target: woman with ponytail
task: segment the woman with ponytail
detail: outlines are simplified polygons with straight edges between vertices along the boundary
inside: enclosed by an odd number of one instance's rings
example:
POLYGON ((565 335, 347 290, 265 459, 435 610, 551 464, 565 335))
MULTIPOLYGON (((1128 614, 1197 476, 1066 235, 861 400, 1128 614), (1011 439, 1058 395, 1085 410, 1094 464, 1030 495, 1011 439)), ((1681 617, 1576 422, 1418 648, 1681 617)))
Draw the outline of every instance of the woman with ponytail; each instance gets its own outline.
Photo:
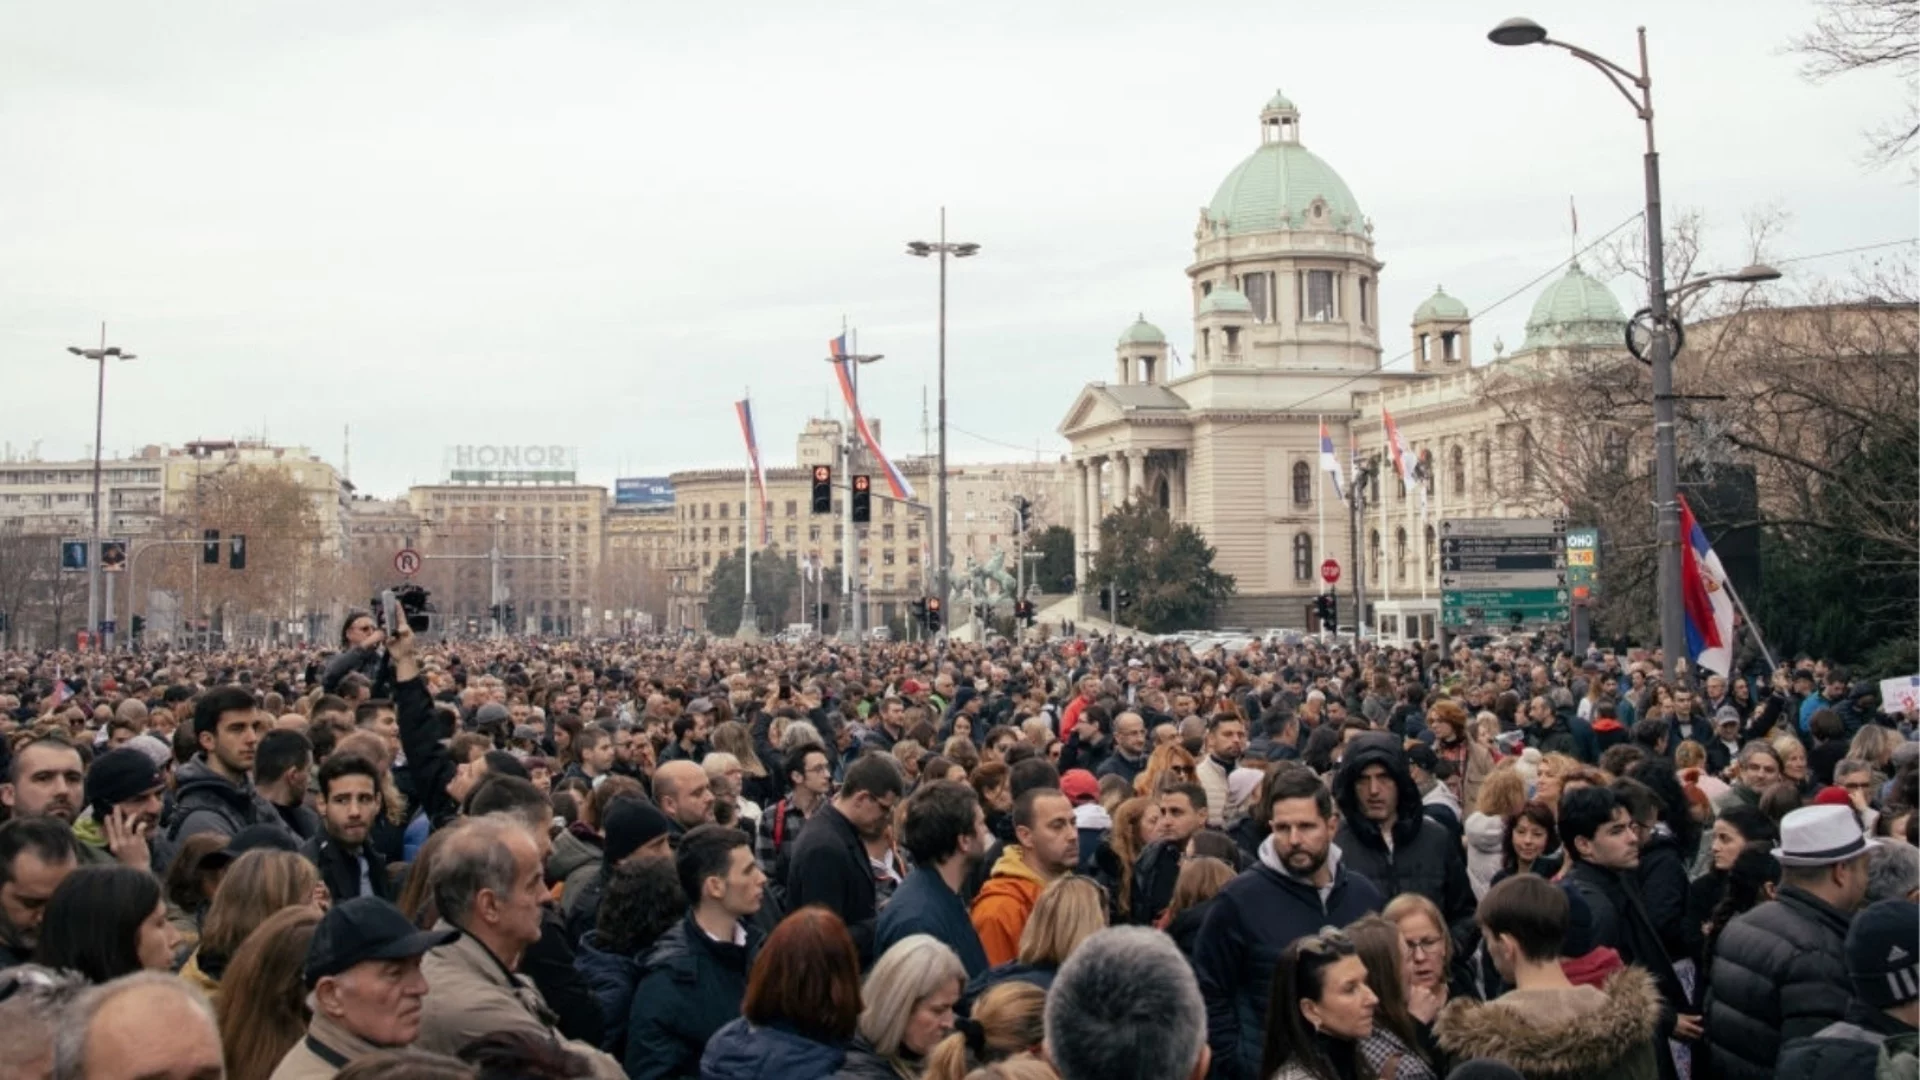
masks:
POLYGON ((1010 1060, 1038 1049, 1044 1039, 1043 1019, 1046 991, 1029 982, 1010 981, 989 989, 974 1005, 971 1017, 957 1018, 954 1031, 935 1046, 927 1058, 923 1080, 964 1080, 971 1071, 1010 1060))

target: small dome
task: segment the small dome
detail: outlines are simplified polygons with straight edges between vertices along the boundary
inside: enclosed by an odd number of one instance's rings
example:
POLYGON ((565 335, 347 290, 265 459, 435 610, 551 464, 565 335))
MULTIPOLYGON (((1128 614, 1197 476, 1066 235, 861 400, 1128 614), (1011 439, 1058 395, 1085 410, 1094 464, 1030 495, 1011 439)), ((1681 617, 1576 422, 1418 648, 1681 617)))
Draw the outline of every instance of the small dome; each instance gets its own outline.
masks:
POLYGON ((1616 298, 1609 288, 1584 272, 1575 261, 1563 277, 1545 290, 1536 301, 1527 323, 1523 350, 1551 346, 1619 346, 1623 344, 1626 318, 1616 298))
MULTIPOLYGON (((1356 236, 1366 236, 1366 222, 1355 198, 1341 177, 1324 161, 1303 147, 1294 136, 1267 140, 1223 179, 1206 211, 1206 217, 1228 236, 1306 227, 1310 222, 1356 236), (1311 214, 1316 203, 1324 204, 1324 216, 1315 220, 1311 214)), ((1287 111, 1298 113, 1291 102, 1278 94, 1263 112, 1263 116, 1275 110, 1275 103, 1282 103, 1287 111)))
POLYGON ((1296 106, 1281 92, 1277 90, 1265 107, 1265 111, 1297 111, 1296 106))
POLYGON ((1204 315, 1211 313, 1252 315, 1252 305, 1244 294, 1229 285, 1222 284, 1214 288, 1203 300, 1199 309, 1199 314, 1204 315))
POLYGON ((1470 317, 1468 309, 1461 301, 1445 293, 1443 287, 1437 286, 1435 293, 1417 308, 1413 316, 1413 324, 1418 324, 1435 320, 1450 321, 1467 321, 1470 317))
POLYGON ((1142 345, 1163 345, 1167 342, 1164 333, 1156 326, 1144 319, 1143 313, 1120 337, 1118 342, 1119 346, 1142 345))

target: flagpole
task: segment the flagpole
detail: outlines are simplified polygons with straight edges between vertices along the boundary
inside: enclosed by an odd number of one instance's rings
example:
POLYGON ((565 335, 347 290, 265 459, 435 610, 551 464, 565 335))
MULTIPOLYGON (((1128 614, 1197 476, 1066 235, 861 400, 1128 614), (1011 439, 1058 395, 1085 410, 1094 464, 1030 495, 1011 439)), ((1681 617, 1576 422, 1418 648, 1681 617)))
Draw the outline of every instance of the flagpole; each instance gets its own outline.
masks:
POLYGON ((1728 595, 1733 601, 1747 627, 1766 659, 1770 670, 1777 667, 1774 657, 1765 642, 1756 623, 1749 613, 1740 596, 1733 586, 1730 577, 1724 581, 1728 595))
MULTIPOLYGON (((1324 491, 1317 495, 1315 501, 1318 506, 1318 534, 1316 538, 1316 547, 1322 559, 1329 558, 1326 545, 1325 528, 1326 521, 1324 491)), ((1324 414, 1318 417, 1318 429, 1321 436, 1326 436, 1324 414)), ((1307 569, 1310 583, 1315 570, 1310 558, 1307 569)), ((1315 470, 1325 473, 1324 465, 1315 470)))
POLYGON ((740 408, 749 454, 743 477, 744 508, 742 544, 743 564, 743 596, 741 621, 735 635, 736 639, 749 643, 758 641, 757 614, 752 594, 753 506, 755 499, 755 460, 757 456, 756 436, 752 429, 750 388, 743 397, 740 408))
MULTIPOLYGON (((1382 562, 1380 576, 1382 601, 1391 601, 1393 574, 1389 515, 1387 489, 1382 482, 1379 501, 1382 562)), ((1386 432, 1385 413, 1383 404, 1382 436, 1383 440, 1382 472, 1387 467, 1394 468, 1397 477, 1399 472, 1393 457, 1391 441, 1386 432)))

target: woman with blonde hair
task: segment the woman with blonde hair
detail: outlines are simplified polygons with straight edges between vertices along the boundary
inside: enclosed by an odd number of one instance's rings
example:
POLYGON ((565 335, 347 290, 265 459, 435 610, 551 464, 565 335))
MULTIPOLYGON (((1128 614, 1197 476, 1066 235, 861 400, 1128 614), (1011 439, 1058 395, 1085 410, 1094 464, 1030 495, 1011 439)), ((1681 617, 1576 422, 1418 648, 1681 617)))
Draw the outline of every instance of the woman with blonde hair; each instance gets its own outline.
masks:
POLYGON ((920 1075, 924 1060, 954 1028, 955 1010, 965 982, 965 969, 954 950, 930 935, 918 934, 906 937, 887 950, 864 981, 861 997, 865 1004, 859 1016, 856 1035, 836 1080, 909 1080, 920 1075))
POLYGON ((965 1001, 970 1003, 995 986, 1008 981, 1025 981, 1045 989, 1050 988, 1059 968, 1083 941, 1107 926, 1106 893, 1088 877, 1070 876, 1056 880, 1042 891, 1021 934, 1017 956, 1013 961, 988 969, 975 977, 966 989, 965 1001))
POLYGON ((275 914, 288 907, 307 906, 324 914, 329 899, 313 865, 295 852, 279 850, 253 850, 234 862, 224 875, 204 921, 200 942, 180 972, 182 978, 202 990, 218 1007, 223 976, 232 958, 251 933, 275 914))
POLYGON ((1161 745, 1153 751, 1146 766, 1134 783, 1136 793, 1143 796, 1155 796, 1164 784, 1196 782, 1196 759, 1179 742, 1161 745))
POLYGON ((739 795, 747 801, 759 807, 766 807, 778 799, 776 782, 755 748, 752 735, 746 725, 735 720, 716 725, 710 737, 711 746, 714 750, 732 754, 738 761, 741 771, 739 795))
POLYGON ((1480 789, 1477 803, 1463 824, 1467 851, 1467 866, 1471 885, 1477 901, 1491 886, 1493 878, 1501 869, 1507 820, 1518 814, 1526 804, 1526 786, 1519 772, 1512 765, 1494 769, 1480 789))
POLYGON ((1401 945, 1401 974, 1409 1010, 1416 1016, 1426 1016, 1428 1022, 1448 1000, 1453 946, 1446 922, 1434 902, 1419 893, 1400 893, 1389 902, 1383 912, 1384 917, 1398 928, 1401 945))
POLYGON ((1190 858, 1182 865, 1168 906, 1157 925, 1169 934, 1180 951, 1191 960, 1199 928, 1217 893, 1236 875, 1233 867, 1223 859, 1199 854, 1190 858))
POLYGON ((973 1072, 1037 1050, 1044 1041, 1044 1010, 1047 991, 1030 983, 1013 981, 992 988, 974 1004, 970 1017, 956 1021, 954 1032, 942 1040, 927 1057, 926 1080, 965 1080, 973 1072))
POLYGON ((1157 837, 1159 811, 1154 799, 1136 796, 1123 802, 1112 813, 1112 826, 1093 858, 1096 874, 1112 899, 1113 923, 1125 922, 1130 910, 1133 869, 1142 850, 1157 837))
POLYGON ((311 1017, 307 1004, 303 972, 308 948, 322 914, 311 906, 286 907, 263 922, 245 941, 228 966, 216 1012, 229 1080, 268 1080, 282 1058, 303 1036, 311 1017))
POLYGON ((1781 734, 1770 741, 1780 759, 1783 782, 1788 783, 1803 797, 1810 796, 1817 784, 1809 766, 1808 752, 1799 739, 1789 734, 1781 734))

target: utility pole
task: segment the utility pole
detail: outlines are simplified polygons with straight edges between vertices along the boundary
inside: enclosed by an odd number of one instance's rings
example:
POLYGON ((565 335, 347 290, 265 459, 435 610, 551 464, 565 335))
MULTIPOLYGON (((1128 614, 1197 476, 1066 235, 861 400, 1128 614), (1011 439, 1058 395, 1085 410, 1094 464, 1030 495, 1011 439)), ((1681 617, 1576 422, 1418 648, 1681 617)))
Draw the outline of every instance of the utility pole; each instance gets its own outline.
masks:
MULTIPOLYGON (((1368 490, 1377 480, 1381 459, 1376 455, 1356 465, 1349 506, 1350 516, 1350 558, 1354 571, 1354 612, 1352 617, 1357 639, 1365 636, 1364 629, 1368 623, 1366 612, 1366 572, 1361 550, 1361 533, 1365 520, 1368 490)), ((1331 629, 1337 634, 1338 624, 1331 629)))
POLYGON ((88 543, 88 630, 96 649, 103 648, 105 629, 102 612, 101 581, 103 420, 106 361, 110 358, 125 361, 135 359, 135 355, 116 346, 108 346, 106 340, 106 323, 101 322, 99 346, 91 348, 68 346, 68 353, 97 363, 96 427, 93 451, 91 528, 88 543))
POLYGON ((980 246, 976 243, 947 241, 945 210, 943 206, 940 211, 939 239, 935 242, 911 241, 908 245, 908 254, 918 257, 939 256, 938 352, 938 484, 934 557, 936 561, 937 591, 943 614, 949 612, 951 559, 949 548, 948 504, 946 354, 947 263, 948 257, 965 258, 977 254, 980 246))

